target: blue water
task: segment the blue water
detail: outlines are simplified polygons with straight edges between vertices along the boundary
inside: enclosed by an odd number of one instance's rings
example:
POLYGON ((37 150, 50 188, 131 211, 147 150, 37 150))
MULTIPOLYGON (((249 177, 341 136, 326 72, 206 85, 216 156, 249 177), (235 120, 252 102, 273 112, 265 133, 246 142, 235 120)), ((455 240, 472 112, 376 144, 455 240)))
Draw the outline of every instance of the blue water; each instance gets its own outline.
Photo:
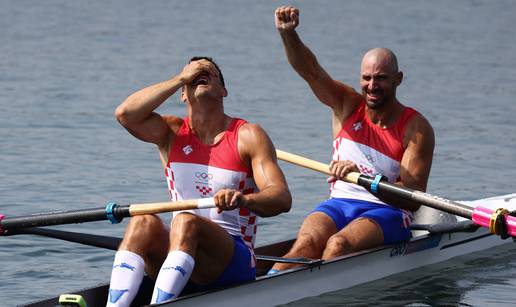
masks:
MULTIPOLYGON (((190 57, 196 55, 212 55, 222 68, 230 92, 225 104, 227 113, 258 123, 267 130, 277 147, 322 161, 329 161, 331 138, 329 110, 318 103, 306 84, 289 66, 273 22, 273 12, 283 1, 57 1, 1 0, 0 10, 0 213, 11 216, 61 209, 100 207, 113 200, 121 204, 167 201, 166 185, 156 148, 131 137, 113 118, 114 109, 132 92, 178 73, 190 57)), ((514 33, 516 2, 512 1, 333 1, 293 1, 301 10, 300 35, 332 77, 357 87, 361 57, 368 48, 383 46, 394 49, 406 78, 397 92, 401 101, 419 110, 433 125, 436 136, 435 155, 428 192, 452 199, 466 200, 516 192, 516 126, 513 119, 516 112, 516 41, 514 33)), ((396 278, 297 302, 296 305, 382 304, 399 305, 502 305, 516 299, 514 292, 516 265, 509 251, 488 253, 483 262, 470 261, 405 276, 402 282, 396 278), (456 287, 450 290, 450 279, 456 287)), ((0 305, 11 306, 108 281, 113 252, 34 236, 1 237, 0 244, 0 305)), ((258 239, 260 245, 294 236, 303 218, 315 204, 326 197, 328 188, 322 175, 281 163, 294 197, 294 208, 290 213, 261 221, 258 239)), ((121 236, 126 222, 114 226, 104 221, 86 224, 62 226, 66 230, 121 236)), ((158 112, 185 115, 184 107, 176 94, 158 112)))

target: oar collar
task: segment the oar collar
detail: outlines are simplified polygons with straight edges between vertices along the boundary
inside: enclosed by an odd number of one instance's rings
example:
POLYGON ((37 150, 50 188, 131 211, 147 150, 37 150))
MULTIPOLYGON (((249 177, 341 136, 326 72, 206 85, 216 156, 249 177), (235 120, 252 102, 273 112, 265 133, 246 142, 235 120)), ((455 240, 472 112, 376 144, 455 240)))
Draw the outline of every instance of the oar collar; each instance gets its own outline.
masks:
POLYGON ((118 217, 114 214, 114 209, 118 207, 118 206, 116 203, 112 202, 110 203, 108 203, 106 207, 106 216, 109 221, 113 224, 117 224, 121 222, 122 218, 118 217))
POLYGON ((508 215, 512 216, 516 216, 516 211, 510 211, 504 208, 499 208, 494 211, 489 222, 489 230, 491 233, 499 235, 504 240, 510 237, 509 230, 507 225, 506 218, 508 215))

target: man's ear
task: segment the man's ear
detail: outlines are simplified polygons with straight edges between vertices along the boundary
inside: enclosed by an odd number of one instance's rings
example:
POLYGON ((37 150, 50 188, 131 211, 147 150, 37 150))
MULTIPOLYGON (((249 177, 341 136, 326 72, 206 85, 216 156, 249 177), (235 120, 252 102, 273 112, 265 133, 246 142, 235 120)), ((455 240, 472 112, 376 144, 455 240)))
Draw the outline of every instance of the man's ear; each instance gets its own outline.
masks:
POLYGON ((181 101, 182 99, 183 103, 186 103, 187 100, 186 95, 184 90, 184 86, 181 91, 181 101))
POLYGON ((395 80, 396 86, 398 86, 402 83, 403 77, 403 73, 404 72, 400 71, 396 74, 396 78, 395 80))

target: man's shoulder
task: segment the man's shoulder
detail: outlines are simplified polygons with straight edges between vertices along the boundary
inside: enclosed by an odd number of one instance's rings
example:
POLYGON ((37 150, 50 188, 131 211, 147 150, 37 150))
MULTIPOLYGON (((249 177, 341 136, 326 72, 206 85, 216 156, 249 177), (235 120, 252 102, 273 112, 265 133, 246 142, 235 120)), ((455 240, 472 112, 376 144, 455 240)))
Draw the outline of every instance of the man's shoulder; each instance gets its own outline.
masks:
POLYGON ((177 132, 183 123, 185 119, 171 115, 162 115, 162 117, 163 119, 170 128, 171 129, 175 132, 177 132))
POLYGON ((238 141, 240 150, 244 150, 246 152, 254 152, 256 149, 265 147, 272 146, 272 142, 266 131, 259 124, 247 122, 241 126, 238 131, 238 141))
POLYGON ((412 111, 412 115, 410 119, 409 119, 407 123, 407 127, 413 126, 411 127, 416 131, 424 130, 433 129, 430 122, 429 121, 423 114, 416 110, 412 108, 410 108, 412 111))
POLYGON ((404 138, 404 148, 410 140, 414 140, 418 139, 425 143, 431 144, 435 144, 435 137, 433 128, 431 124, 423 114, 413 109, 414 112, 410 119, 407 121, 405 129, 404 138))
POLYGON ((253 139, 257 137, 258 135, 256 134, 266 134, 265 130, 258 124, 257 123, 253 123, 243 120, 242 120, 241 124, 238 130, 238 132, 239 138, 243 138, 241 137, 253 139))

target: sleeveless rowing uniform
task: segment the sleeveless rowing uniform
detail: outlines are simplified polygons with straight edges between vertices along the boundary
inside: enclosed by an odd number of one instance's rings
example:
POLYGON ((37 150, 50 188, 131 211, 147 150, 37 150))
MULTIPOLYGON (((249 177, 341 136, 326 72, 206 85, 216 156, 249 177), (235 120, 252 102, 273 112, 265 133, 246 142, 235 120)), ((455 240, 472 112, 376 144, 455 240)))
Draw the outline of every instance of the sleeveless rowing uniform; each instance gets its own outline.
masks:
MULTIPOLYGON (((392 183, 400 180, 400 165, 405 149, 403 145, 403 138, 407 123, 419 113, 411 108, 405 107, 399 119, 392 125, 386 128, 382 128, 372 123, 367 115, 365 102, 362 102, 344 122, 341 130, 333 141, 333 159, 338 161, 349 160, 355 162, 361 173, 370 176, 380 174, 387 177, 388 181, 392 183)), ((332 217, 340 230, 355 218, 366 217, 375 220, 382 228, 384 232, 385 244, 390 244, 408 239, 410 235, 408 228, 413 218, 412 212, 388 205, 362 187, 357 185, 338 180, 331 184, 331 198, 320 205, 315 211, 321 211, 332 217)))
MULTIPOLYGON (((238 149, 238 130, 246 121, 236 118, 232 120, 221 139, 213 145, 207 145, 201 142, 191 129, 189 125, 189 120, 185 118, 170 149, 168 160, 165 170, 170 196, 173 201, 186 199, 209 198, 221 189, 231 189, 238 190, 244 194, 254 193, 257 189, 250 169, 244 165, 240 157, 238 149)), ((225 271, 213 285, 221 285, 255 279, 255 257, 253 251, 257 227, 257 216, 245 208, 238 208, 228 211, 223 211, 219 214, 216 208, 191 210, 186 211, 210 219, 224 229, 234 238, 235 250, 232 261, 225 271)), ((184 211, 174 212, 174 217, 178 214, 184 211)))

